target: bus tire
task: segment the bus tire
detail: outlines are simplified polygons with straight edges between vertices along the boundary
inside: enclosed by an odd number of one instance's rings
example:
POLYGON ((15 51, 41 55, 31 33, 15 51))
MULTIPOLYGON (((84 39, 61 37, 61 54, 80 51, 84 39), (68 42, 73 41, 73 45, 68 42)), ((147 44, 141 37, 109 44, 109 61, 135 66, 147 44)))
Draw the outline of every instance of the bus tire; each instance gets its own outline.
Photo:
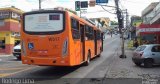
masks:
POLYGON ((21 60, 21 56, 17 57, 16 56, 17 60, 21 60))
POLYGON ((100 53, 96 56, 101 57, 102 50, 102 46, 100 49, 100 53))
POLYGON ((90 52, 88 52, 87 61, 83 64, 86 66, 88 66, 90 62, 91 56, 90 52))
POLYGON ((104 52, 103 51, 102 46, 100 49, 100 53, 104 52))
POLYGON ((97 57, 101 57, 101 53, 97 55, 97 57))

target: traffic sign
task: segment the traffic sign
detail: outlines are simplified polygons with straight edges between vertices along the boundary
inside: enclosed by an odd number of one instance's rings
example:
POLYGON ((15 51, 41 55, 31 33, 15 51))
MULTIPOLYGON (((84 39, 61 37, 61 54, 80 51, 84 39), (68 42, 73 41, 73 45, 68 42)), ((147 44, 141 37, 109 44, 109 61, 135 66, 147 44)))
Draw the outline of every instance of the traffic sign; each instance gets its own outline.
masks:
POLYGON ((88 1, 81 1, 81 8, 88 8, 88 1))
POLYGON ((96 2, 97 1, 89 1, 89 5, 90 7, 94 7, 96 2))
POLYGON ((108 0, 96 0, 96 3, 99 4, 104 3, 108 3, 108 0))
POLYGON ((75 9, 76 11, 80 11, 81 3, 80 1, 75 1, 75 9))
POLYGON ((87 9, 81 9, 81 13, 85 14, 86 12, 87 14, 87 9))

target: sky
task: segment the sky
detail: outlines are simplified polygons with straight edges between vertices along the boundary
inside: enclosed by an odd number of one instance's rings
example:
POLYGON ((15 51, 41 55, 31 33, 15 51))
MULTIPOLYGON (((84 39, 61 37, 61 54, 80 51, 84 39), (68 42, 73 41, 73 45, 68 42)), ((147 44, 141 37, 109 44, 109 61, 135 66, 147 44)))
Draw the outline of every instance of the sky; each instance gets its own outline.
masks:
MULTIPOLYGON (((128 9, 126 10, 128 10, 129 16, 130 16, 134 15, 141 16, 141 12, 152 2, 160 2, 160 0, 119 0, 119 5, 122 10, 128 9)), ((115 9, 114 7, 109 7, 103 6, 107 11, 104 11, 102 7, 98 5, 94 6, 96 7, 90 7, 86 9, 83 10, 86 10, 82 12, 81 16, 82 16, 90 18, 107 17, 111 19, 112 20, 116 20, 117 18, 116 19, 115 9), (107 12, 108 10, 110 12, 107 12)), ((28 11, 35 10, 39 8, 39 5, 38 0, 0 0, 0 8, 5 7, 14 6, 20 9, 21 9, 26 12, 28 11)), ((90 1, 88 0, 42 0, 42 8, 53 8, 59 6, 59 7, 63 7, 68 8, 74 10, 75 8, 75 1, 90 1)), ((115 6, 114 0, 109 0, 107 4, 104 4, 102 5, 115 6)))

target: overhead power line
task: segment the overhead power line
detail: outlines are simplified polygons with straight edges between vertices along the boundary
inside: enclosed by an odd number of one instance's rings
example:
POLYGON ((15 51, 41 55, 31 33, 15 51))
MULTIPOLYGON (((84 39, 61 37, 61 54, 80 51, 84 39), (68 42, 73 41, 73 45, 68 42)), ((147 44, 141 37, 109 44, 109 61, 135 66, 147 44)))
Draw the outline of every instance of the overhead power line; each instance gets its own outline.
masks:
POLYGON ((107 10, 101 5, 102 9, 109 13, 113 14, 117 14, 115 13, 113 13, 107 10))
POLYGON ((124 0, 122 1, 127 2, 137 4, 143 4, 141 3, 146 4, 151 4, 149 3, 143 2, 139 2, 135 1, 137 2, 132 1, 124 0))
MULTIPOLYGON (((103 12, 107 12, 105 10, 100 10, 100 11, 88 12, 85 13, 94 13, 103 12)), ((107 11, 111 11, 113 10, 109 10, 107 11)))
POLYGON ((123 6, 125 5, 122 5, 122 1, 123 0, 119 1, 119 3, 122 8, 123 9, 127 9, 123 6))

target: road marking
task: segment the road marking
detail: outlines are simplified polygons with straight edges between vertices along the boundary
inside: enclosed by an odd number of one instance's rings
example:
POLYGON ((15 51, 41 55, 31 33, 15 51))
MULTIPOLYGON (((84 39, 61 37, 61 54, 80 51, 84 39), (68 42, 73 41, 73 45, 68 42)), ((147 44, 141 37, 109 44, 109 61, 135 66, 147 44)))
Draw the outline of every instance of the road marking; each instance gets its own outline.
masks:
POLYGON ((0 59, 1 62, 3 60, 1 59, 0 59))
POLYGON ((29 70, 34 68, 41 67, 39 66, 33 66, 35 67, 31 67, 21 70, 17 71, 12 73, 0 74, 0 78, 10 76, 21 72, 29 70))
POLYGON ((4 73, 6 74, 2 73, 4 74, 0 74, 0 78, 8 76, 10 73, 4 73))
POLYGON ((0 70, 15 70, 22 69, 26 69, 24 68, 0 68, 0 70))

